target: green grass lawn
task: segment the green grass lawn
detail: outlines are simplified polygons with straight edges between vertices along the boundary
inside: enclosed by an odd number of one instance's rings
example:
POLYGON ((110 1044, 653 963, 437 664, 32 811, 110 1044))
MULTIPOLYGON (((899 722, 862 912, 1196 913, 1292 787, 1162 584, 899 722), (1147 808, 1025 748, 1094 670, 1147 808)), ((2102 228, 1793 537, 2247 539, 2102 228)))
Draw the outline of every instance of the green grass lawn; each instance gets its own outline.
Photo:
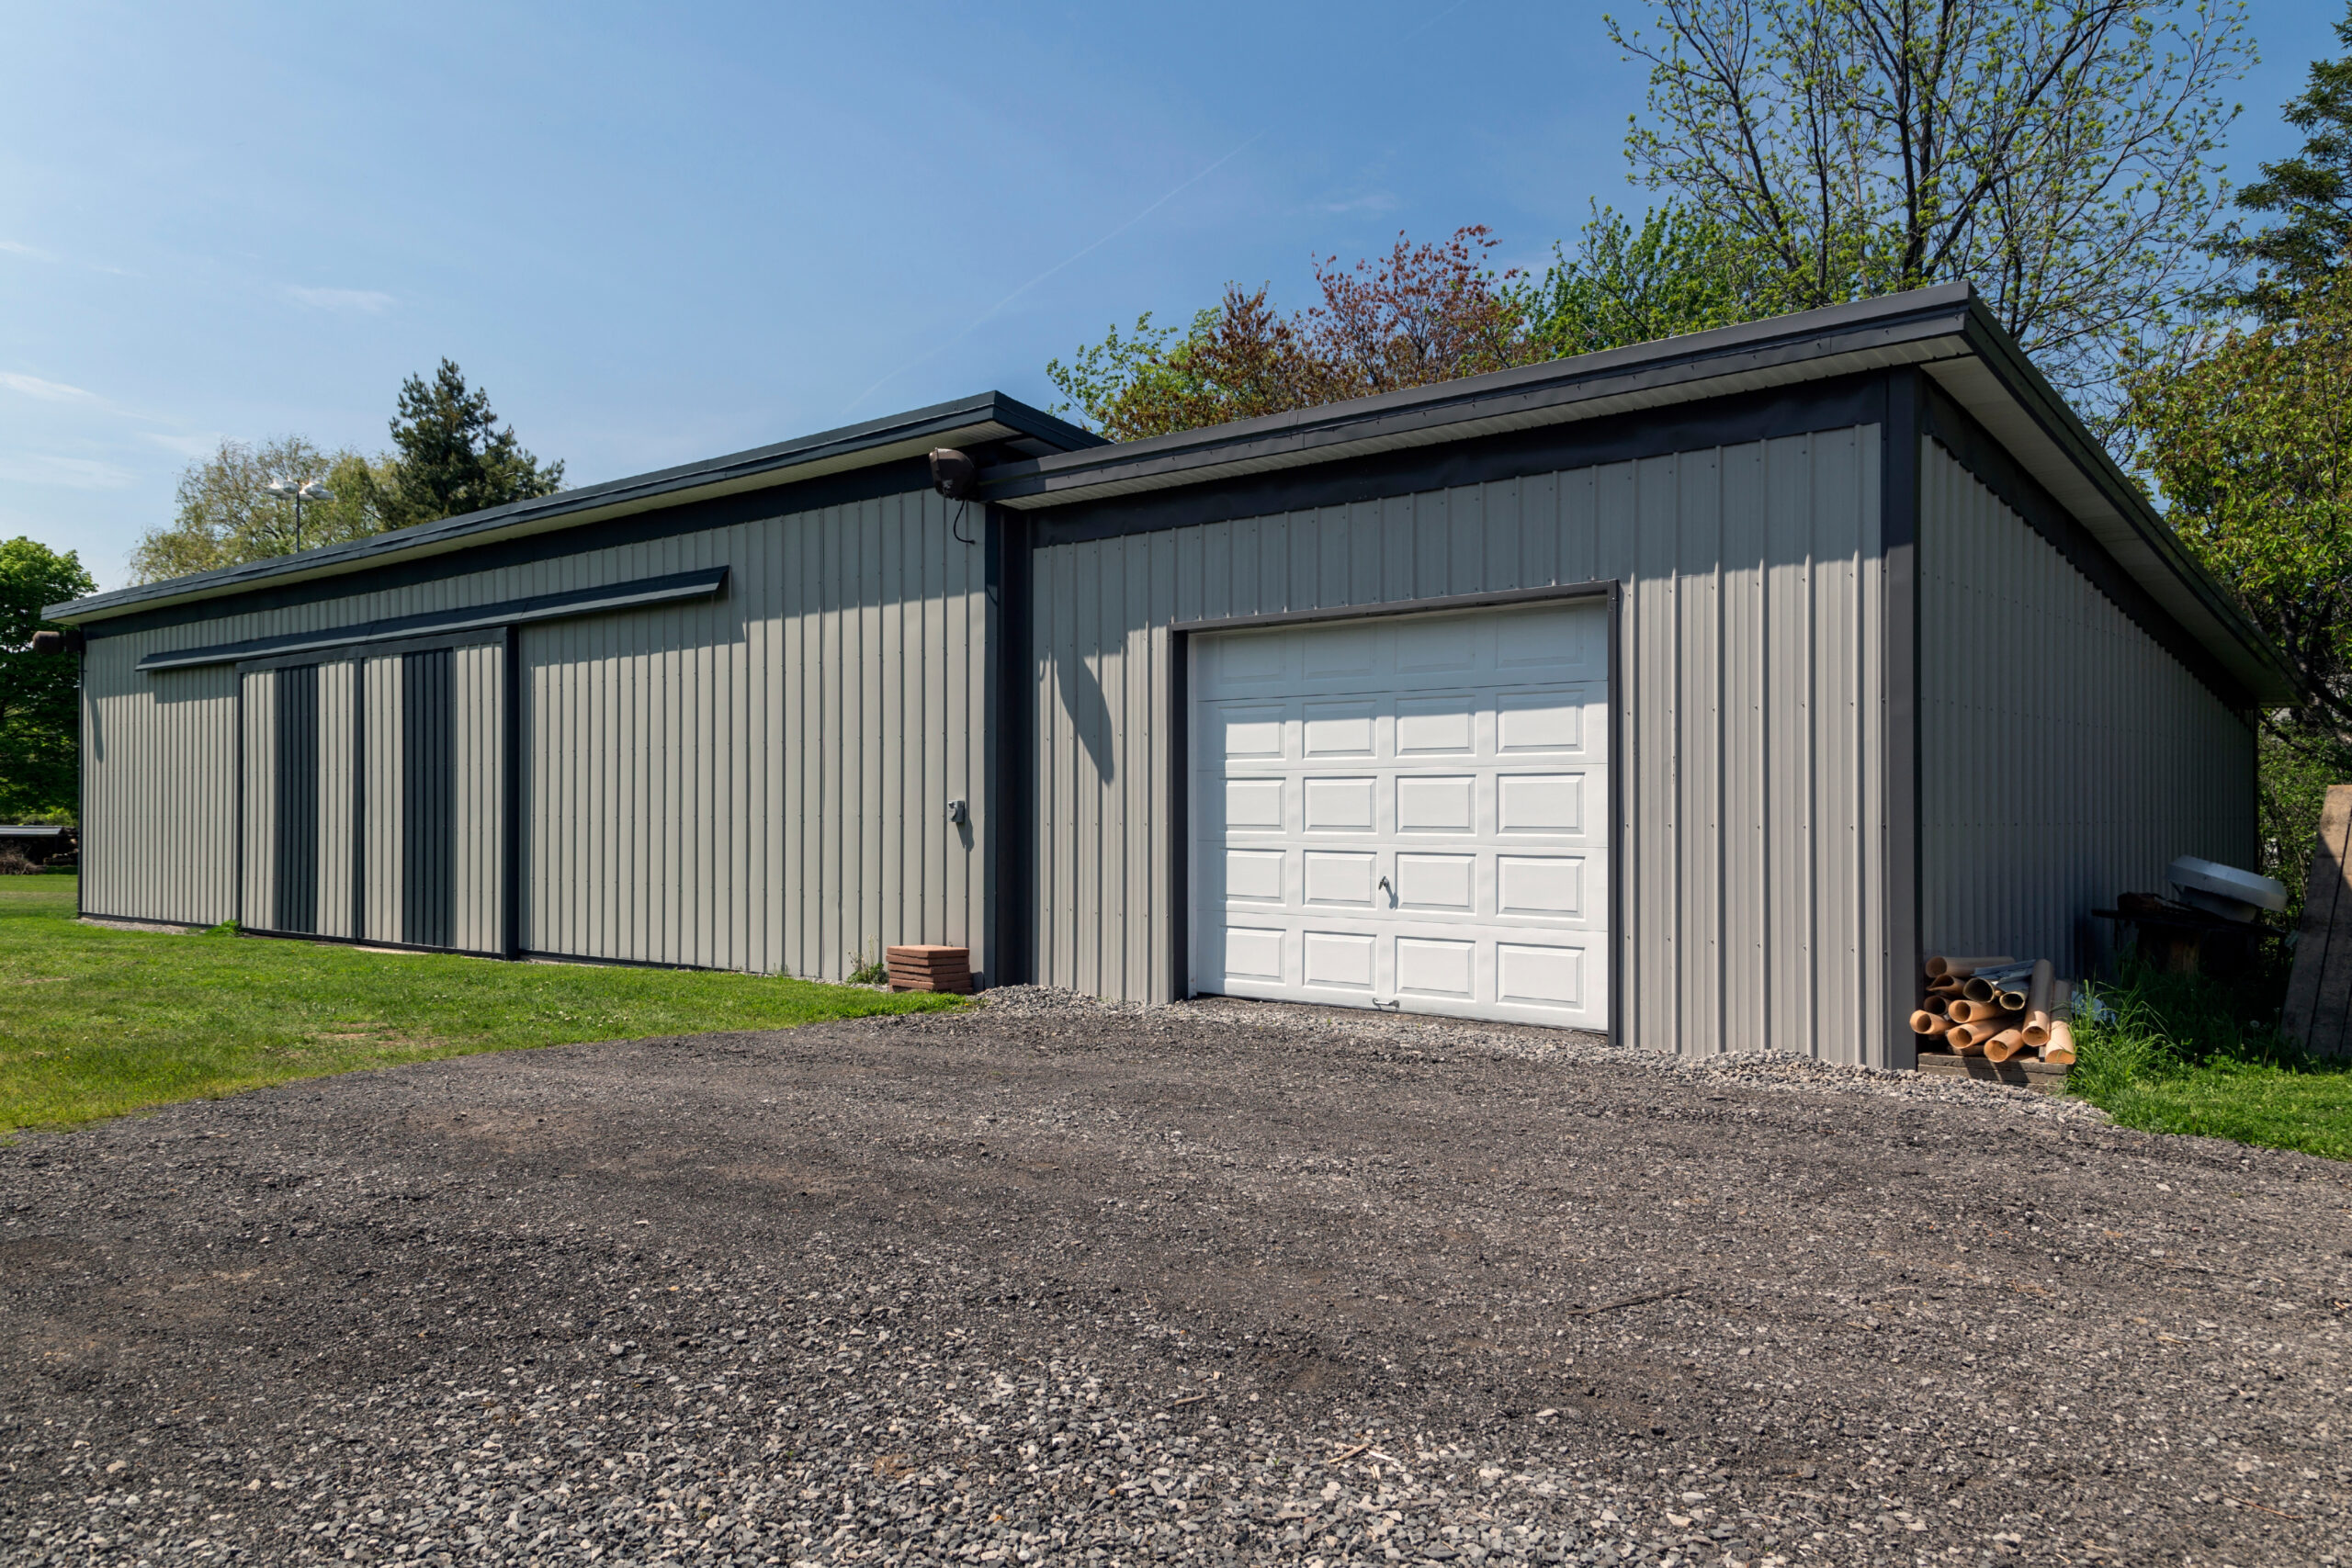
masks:
POLYGON ((2117 1011, 2112 1023, 2076 1022, 2080 1056, 2069 1077, 2068 1090, 2100 1107, 2121 1124, 2148 1131, 2204 1135, 2352 1160, 2352 1060, 2312 1058, 2278 1034, 2277 1021, 2284 973, 2258 974, 2234 985, 2157 973, 2128 964, 2121 980, 2097 992, 2117 1011))
POLYGON ((292 941, 107 930, 76 922, 74 878, 42 874, 0 877, 0 1129, 60 1126, 192 1098, 211 1097, 297 1078, 467 1053, 680 1032, 787 1027, 826 1020, 953 1007, 956 999, 735 974, 492 961, 435 954, 390 953, 292 941))

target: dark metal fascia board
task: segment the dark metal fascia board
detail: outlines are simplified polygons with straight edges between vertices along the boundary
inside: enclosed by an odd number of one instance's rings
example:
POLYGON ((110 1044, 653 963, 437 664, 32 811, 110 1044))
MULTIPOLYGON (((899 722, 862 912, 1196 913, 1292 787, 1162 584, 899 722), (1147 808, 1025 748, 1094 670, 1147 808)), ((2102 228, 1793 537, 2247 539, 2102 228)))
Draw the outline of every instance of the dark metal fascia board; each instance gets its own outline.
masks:
POLYGON ((1707 383, 1761 374, 1830 375, 1865 356, 1874 366, 1963 352, 1973 291, 1962 284, 1781 318, 1321 408, 993 468, 981 477, 989 500, 1027 509, 1075 500, 1090 492, 1193 483, 1238 469, 1329 461, 1369 445, 1449 439, 1455 427, 1475 423, 1532 423, 1579 417, 1579 408, 1606 399, 1647 395, 1678 400, 1703 394, 1707 383))
POLYGON ((920 451, 923 444, 956 437, 968 442, 1021 435, 1072 449, 1103 445, 1102 438, 995 391, 817 434, 386 533, 349 543, 104 593, 45 609, 43 617, 79 625, 144 606, 211 597, 274 581, 340 574, 392 558, 467 547, 490 536, 561 527, 708 494, 782 484, 803 474, 858 467, 920 451))
POLYGON ((295 634, 149 654, 134 667, 141 671, 153 671, 232 663, 257 659, 334 650, 416 637, 487 630, 540 621, 583 616, 719 595, 729 572, 725 566, 594 588, 564 592, 475 606, 384 619, 317 632, 295 634))
MULTIPOLYGON (((2301 695, 2301 678, 2229 597, 2228 592, 2188 555, 2151 502, 1978 300, 1970 299, 1969 346, 2041 434, 2106 500, 2119 518, 2167 570, 2178 587, 2245 657, 2238 673, 2256 697, 2278 703, 2292 702, 2301 695)), ((2143 583, 2161 599, 2163 583, 2143 583)), ((2228 663, 2224 649, 2213 650, 2228 663)))
POLYGON ((1038 547, 1252 516, 1267 516, 1679 452, 1880 423, 1884 418, 1887 372, 1865 371, 1736 390, 1492 432, 1480 425, 1455 426, 1444 439, 1359 453, 1347 459, 1217 475, 1181 486, 1077 498, 1066 505, 1027 511, 1038 547))
POLYGON ((1104 437, 998 392, 985 394, 991 400, 991 421, 1033 438, 1061 447, 1065 451, 1078 451, 1110 445, 1104 437))

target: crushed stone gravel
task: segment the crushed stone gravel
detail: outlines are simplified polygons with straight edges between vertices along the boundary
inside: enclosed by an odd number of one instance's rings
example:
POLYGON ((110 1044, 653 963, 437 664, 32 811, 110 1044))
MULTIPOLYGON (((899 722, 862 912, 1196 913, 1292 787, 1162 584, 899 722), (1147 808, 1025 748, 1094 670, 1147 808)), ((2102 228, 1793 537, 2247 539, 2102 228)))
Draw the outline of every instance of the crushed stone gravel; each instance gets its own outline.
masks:
POLYGON ((1493 1023, 1382 1010, 1258 1003, 1228 998, 1204 998, 1151 1007, 1139 1003, 1105 1000, 1064 988, 1018 985, 986 992, 980 1001, 1007 1016, 1032 1017, 1070 1014, 1136 1017, 1148 1011, 1227 1020, 1294 1033, 1322 1034, 1433 1051, 1497 1054, 1541 1063, 1601 1063, 1673 1079, 1696 1075, 1711 1081, 1819 1092, 1853 1092, 1970 1106, 2001 1101, 2025 1115, 2104 1124, 2107 1116, 2086 1102, 2005 1084, 1829 1062, 1790 1053, 1753 1052, 1687 1058, 1614 1043, 1604 1034, 1565 1029, 1493 1023))
POLYGON ((1022 987, 954 1013, 477 1056, 296 1084, 0 1146, 0 1559, 12 1563, 1635 1563, 2324 1562, 2346 1552, 2352 1169, 2308 1157, 2117 1130, 2086 1108, 2018 1091, 1766 1057, 1679 1064, 1558 1032, 1211 1000, 1144 1010, 1022 987))

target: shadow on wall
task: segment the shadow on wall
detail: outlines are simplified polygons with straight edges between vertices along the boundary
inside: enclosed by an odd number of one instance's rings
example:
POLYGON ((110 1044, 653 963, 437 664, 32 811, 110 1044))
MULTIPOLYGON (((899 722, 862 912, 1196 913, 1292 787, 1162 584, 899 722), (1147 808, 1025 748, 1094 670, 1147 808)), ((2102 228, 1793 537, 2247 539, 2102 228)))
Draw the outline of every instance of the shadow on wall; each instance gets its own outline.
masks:
POLYGON ((1098 678, 1083 658, 1068 649, 1057 649, 1055 656, 1057 682, 1062 706, 1102 783, 1109 784, 1116 777, 1117 766, 1112 735, 1113 720, 1098 678))

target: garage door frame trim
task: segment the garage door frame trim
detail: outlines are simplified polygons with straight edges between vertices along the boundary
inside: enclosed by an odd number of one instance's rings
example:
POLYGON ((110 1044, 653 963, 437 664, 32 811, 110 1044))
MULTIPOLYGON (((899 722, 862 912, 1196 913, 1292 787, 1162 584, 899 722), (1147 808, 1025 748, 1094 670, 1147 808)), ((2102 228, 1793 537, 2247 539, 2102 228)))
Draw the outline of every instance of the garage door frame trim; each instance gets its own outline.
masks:
POLYGON ((1624 725, 1620 689, 1623 580, 1607 579, 1550 586, 1226 617, 1170 626, 1171 656, 1169 661, 1170 713, 1174 720, 1166 783, 1169 829, 1170 996, 1181 1000, 1191 997, 1190 953, 1193 909, 1190 871, 1195 834, 1190 789, 1193 638, 1212 634, 1604 598, 1607 615, 1605 680, 1609 713, 1606 781, 1609 841, 1608 1035, 1621 1042, 1624 926, 1624 854, 1617 830, 1622 824, 1624 725))

